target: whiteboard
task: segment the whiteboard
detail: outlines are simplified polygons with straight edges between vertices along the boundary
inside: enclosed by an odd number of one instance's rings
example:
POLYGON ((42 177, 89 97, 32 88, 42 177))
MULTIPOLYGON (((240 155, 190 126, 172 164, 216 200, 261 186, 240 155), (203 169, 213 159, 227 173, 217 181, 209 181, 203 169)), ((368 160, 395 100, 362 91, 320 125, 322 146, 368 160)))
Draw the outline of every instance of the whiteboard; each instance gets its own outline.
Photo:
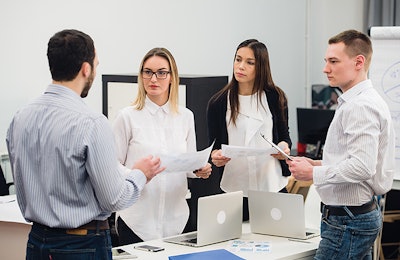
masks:
MULTIPOLYGON (((107 117, 112 124, 119 111, 125 107, 130 106, 136 98, 138 90, 138 83, 114 82, 108 82, 107 88, 108 90, 108 104, 107 117)), ((186 85, 179 85, 179 91, 178 104, 186 107, 186 85)))
POLYGON ((371 39, 373 47, 373 53, 369 76, 374 86, 387 103, 391 112, 396 134, 396 150, 395 154, 396 158, 396 166, 395 179, 400 180, 400 26, 396 26, 392 27, 371 27, 371 39))

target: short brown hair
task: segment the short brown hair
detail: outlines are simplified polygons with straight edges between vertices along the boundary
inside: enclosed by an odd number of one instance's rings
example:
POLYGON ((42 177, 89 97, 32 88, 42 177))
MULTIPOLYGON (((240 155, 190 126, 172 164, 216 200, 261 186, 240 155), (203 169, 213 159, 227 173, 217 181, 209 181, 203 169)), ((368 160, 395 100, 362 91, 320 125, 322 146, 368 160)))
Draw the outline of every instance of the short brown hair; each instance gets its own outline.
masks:
POLYGON ((372 48, 372 44, 370 38, 365 34, 361 32, 354 30, 348 30, 342 32, 337 35, 330 38, 328 42, 329 44, 333 44, 343 42, 346 47, 345 51, 350 57, 354 57, 358 55, 363 55, 366 59, 365 63, 365 67, 367 71, 370 65, 373 51, 372 48))

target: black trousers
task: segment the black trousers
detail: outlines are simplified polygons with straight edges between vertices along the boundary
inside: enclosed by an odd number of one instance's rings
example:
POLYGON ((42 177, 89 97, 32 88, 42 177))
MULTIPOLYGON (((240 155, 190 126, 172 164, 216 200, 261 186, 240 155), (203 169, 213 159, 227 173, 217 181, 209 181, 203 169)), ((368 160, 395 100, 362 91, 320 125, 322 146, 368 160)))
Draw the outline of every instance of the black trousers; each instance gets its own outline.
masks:
POLYGON ((117 230, 118 236, 119 246, 136 243, 141 242, 143 242, 143 240, 132 231, 126 224, 122 219, 123 218, 118 217, 117 222, 117 230))

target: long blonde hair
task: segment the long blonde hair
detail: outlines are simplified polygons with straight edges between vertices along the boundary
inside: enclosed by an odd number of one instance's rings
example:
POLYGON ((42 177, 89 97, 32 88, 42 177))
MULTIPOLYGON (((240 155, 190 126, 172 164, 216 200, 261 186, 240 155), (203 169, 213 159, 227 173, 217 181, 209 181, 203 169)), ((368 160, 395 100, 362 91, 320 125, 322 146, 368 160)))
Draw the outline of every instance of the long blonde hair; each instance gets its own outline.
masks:
POLYGON ((150 50, 144 57, 140 65, 138 77, 138 91, 137 96, 135 100, 132 104, 137 110, 142 110, 145 104, 146 97, 146 93, 141 73, 143 69, 144 64, 150 57, 157 56, 165 58, 168 62, 170 67, 170 71, 171 81, 169 88, 169 94, 168 98, 170 106, 172 112, 178 113, 178 106, 179 98, 178 94, 179 84, 179 76, 177 66, 174 58, 170 52, 165 48, 158 47, 150 50))

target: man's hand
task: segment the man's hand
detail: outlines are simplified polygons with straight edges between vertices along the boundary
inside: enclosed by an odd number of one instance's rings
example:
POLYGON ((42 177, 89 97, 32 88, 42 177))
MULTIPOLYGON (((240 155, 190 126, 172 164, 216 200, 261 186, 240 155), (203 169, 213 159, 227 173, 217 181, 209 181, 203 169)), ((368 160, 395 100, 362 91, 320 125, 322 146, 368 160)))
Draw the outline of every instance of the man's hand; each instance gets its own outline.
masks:
POLYGON ((288 164, 290 172, 295 179, 305 181, 313 180, 313 160, 311 160, 305 157, 292 157, 293 160, 286 160, 287 165, 288 164))
POLYGON ((142 171, 146 177, 148 182, 154 177, 161 172, 165 170, 165 167, 160 167, 161 165, 161 161, 159 157, 154 157, 150 154, 149 156, 142 158, 135 162, 134 166, 133 164, 133 169, 137 169, 142 171))

